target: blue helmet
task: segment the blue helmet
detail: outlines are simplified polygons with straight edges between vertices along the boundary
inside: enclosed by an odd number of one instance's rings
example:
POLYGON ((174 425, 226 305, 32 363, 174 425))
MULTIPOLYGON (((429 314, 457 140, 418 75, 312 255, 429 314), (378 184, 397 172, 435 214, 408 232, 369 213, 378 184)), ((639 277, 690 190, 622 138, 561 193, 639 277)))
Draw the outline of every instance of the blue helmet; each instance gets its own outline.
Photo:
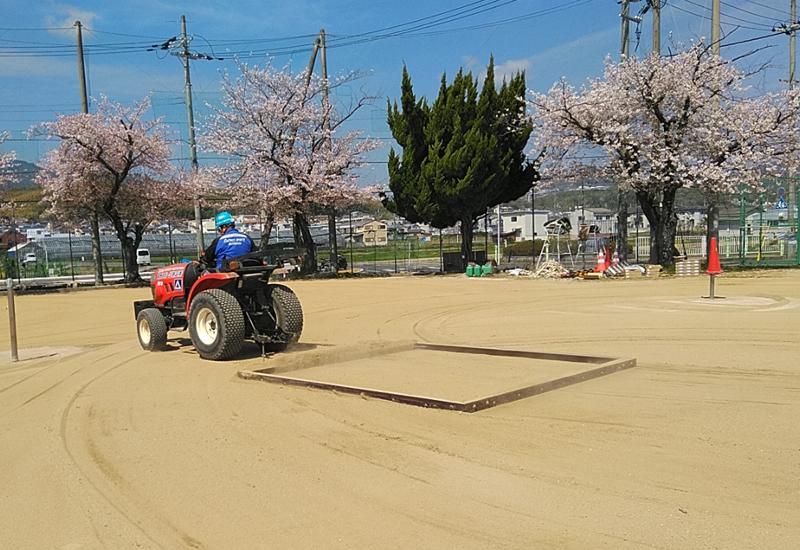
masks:
POLYGON ((226 225, 233 224, 234 220, 229 212, 225 211, 220 213, 215 216, 215 229, 219 229, 221 226, 226 225))

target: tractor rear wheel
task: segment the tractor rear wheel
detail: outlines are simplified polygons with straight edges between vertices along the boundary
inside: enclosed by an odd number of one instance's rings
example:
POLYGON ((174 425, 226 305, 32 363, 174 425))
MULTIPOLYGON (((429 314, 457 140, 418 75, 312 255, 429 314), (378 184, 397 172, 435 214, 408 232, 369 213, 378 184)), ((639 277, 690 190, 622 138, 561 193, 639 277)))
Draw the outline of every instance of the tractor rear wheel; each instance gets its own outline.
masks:
POLYGON ((201 357, 210 360, 222 360, 229 359, 240 351, 244 340, 245 330, 244 316, 241 307, 238 302, 231 294, 219 289, 211 289, 199 293, 191 302, 189 316, 189 331, 192 342, 201 357))
POLYGON ((292 343, 298 341, 302 332, 303 326, 303 314, 301 305, 299 300, 292 290, 287 286, 276 284, 270 284, 269 288, 270 304, 275 317, 276 327, 281 331, 291 335, 287 343, 279 346, 285 348, 288 343, 292 343))
POLYGON ((160 351, 166 349, 167 333, 168 331, 164 317, 160 310, 156 308, 146 308, 141 310, 137 316, 137 331, 140 344, 143 349, 150 351, 160 351))

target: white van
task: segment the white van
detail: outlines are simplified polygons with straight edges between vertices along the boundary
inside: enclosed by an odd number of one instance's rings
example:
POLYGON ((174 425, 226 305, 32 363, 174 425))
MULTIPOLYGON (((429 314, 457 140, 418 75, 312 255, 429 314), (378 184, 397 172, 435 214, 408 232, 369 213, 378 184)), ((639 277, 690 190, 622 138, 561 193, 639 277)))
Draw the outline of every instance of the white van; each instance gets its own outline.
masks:
POLYGON ((35 253, 26 253, 24 258, 22 262, 24 266, 25 265, 35 264, 37 260, 36 255, 35 253))
POLYGON ((137 249, 137 265, 150 265, 151 259, 150 253, 148 249, 137 249))

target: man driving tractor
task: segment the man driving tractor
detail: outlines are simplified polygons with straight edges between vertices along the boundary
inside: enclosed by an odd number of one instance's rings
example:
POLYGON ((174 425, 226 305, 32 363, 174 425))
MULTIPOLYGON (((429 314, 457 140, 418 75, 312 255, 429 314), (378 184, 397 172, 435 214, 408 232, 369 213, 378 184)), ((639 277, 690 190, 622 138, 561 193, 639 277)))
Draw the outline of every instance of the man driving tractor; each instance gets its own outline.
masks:
POLYGON ((193 345, 202 358, 210 360, 223 360, 232 358, 239 352, 246 339, 262 346, 262 350, 281 351, 300 338, 303 327, 303 314, 301 304, 290 287, 270 282, 270 277, 286 255, 266 258, 249 237, 236 229, 231 213, 222 212, 215 217, 215 226, 220 234, 205 251, 201 262, 186 262, 157 268, 153 273, 151 284, 152 300, 136 300, 134 304, 139 340, 142 348, 149 351, 166 350, 169 330, 188 330, 193 345))
POLYGON ((225 211, 220 213, 215 216, 215 227, 219 234, 204 252, 205 262, 208 267, 215 267, 219 270, 222 266, 224 260, 249 253, 255 250, 255 244, 250 237, 235 228, 235 221, 229 212, 225 211))

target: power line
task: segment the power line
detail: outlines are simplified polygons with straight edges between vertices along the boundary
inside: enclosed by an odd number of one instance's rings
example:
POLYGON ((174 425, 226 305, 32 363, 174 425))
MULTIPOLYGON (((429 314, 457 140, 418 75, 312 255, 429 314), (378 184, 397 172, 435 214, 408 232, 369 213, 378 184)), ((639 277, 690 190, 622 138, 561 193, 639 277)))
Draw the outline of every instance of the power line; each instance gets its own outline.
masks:
POLYGON ((744 13, 760 18, 774 22, 773 18, 757 13, 750 11, 732 4, 726 3, 722 3, 721 5, 725 6, 744 13))
MULTIPOLYGON (((771 25, 768 25, 735 16, 725 13, 720 12, 721 17, 725 17, 732 20, 750 25, 756 25, 763 28, 759 29, 759 28, 746 27, 742 25, 738 25, 743 28, 748 28, 754 30, 762 30, 771 28, 771 25)), ((707 7, 692 0, 683 0, 687 3, 694 6, 709 11, 711 10, 707 7)))
POLYGON ((747 39, 726 43, 721 43, 720 46, 721 48, 744 44, 762 40, 771 38, 775 38, 775 34, 773 33, 767 35, 759 36, 747 39))
MULTIPOLYGON (((677 6, 673 4, 668 4, 668 8, 669 7, 673 9, 702 19, 706 19, 706 15, 699 14, 688 9, 677 6)), ((756 27, 734 23, 732 23, 725 21, 726 24, 739 28, 744 29, 758 31, 763 31, 768 29, 769 27, 766 26, 756 27)), ((684 0, 706 10, 705 6, 700 5, 690 1, 691 0, 684 0)), ((725 14, 721 14, 722 17, 730 17, 725 14)))
MULTIPOLYGON (((436 25, 448 23, 462 18, 481 13, 509 4, 516 2, 518 0, 507 0, 503 1, 499 0, 478 0, 467 4, 414 20, 351 36, 348 38, 355 38, 364 37, 381 34, 385 36, 388 31, 397 31, 405 27, 411 27, 411 31, 422 28, 427 28, 432 25, 436 25)), ((407 30, 401 32, 408 32, 407 30)))
MULTIPOLYGON (((596 0, 572 0, 563 4, 540 10, 519 16, 476 25, 436 31, 426 32, 418 32, 430 27, 429 26, 421 27, 402 32, 375 36, 374 39, 379 39, 392 38, 402 36, 434 36, 454 32, 460 32, 478 30, 522 21, 554 13, 589 3, 596 0)), ((337 43, 334 39, 334 47, 340 47, 372 41, 373 37, 369 37, 362 40, 357 40, 349 42, 337 43)), ((352 37, 343 37, 343 40, 347 40, 352 37)), ((455 19, 446 22, 456 21, 455 19)))
MULTIPOLYGON (((596 0, 568 0, 557 5, 518 16, 478 24, 447 29, 431 30, 465 19, 474 17, 513 3, 519 0, 478 0, 464 5, 403 23, 353 35, 328 35, 331 39, 328 47, 344 47, 393 38, 404 37, 435 36, 449 33, 471 31, 494 27, 527 20, 555 13, 590 3, 596 0)), ((235 47, 219 57, 229 59, 237 55, 267 55, 278 56, 310 51, 311 47, 308 38, 316 35, 297 35, 293 36, 254 40, 207 40, 211 48, 235 47), (276 48, 264 47, 274 43, 276 48), (256 48, 242 48, 251 44, 256 48)), ((70 45, 0 39, 0 43, 19 44, 0 47, 0 57, 35 57, 40 56, 61 57, 74 55, 74 47, 70 45)), ((86 56, 109 55, 123 53, 140 53, 153 48, 152 42, 128 41, 85 45, 84 52, 86 56)), ((91 33, 137 38, 149 38, 133 35, 88 29, 91 33)), ((16 29, 6 28, 0 30, 13 31, 34 30, 45 31, 72 29, 16 29)))
POLYGON ((772 6, 761 3, 754 0, 744 0, 746 1, 750 4, 758 6, 767 9, 772 10, 784 16, 787 14, 782 10, 779 10, 779 9, 772 6))

